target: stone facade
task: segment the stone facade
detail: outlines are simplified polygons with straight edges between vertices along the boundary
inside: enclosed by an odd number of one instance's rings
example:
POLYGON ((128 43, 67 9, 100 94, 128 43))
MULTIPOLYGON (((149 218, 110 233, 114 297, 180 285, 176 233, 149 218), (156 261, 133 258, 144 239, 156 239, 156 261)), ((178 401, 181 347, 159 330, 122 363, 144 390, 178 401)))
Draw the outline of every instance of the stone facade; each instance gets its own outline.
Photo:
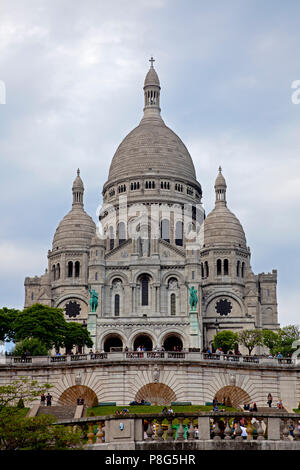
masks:
POLYGON ((215 184, 216 206, 206 218, 202 204, 202 188, 197 180, 193 162, 188 150, 178 136, 166 126, 160 115, 160 83, 152 62, 144 84, 144 115, 139 124, 120 144, 111 162, 108 179, 103 188, 103 205, 99 215, 99 229, 84 209, 83 200, 84 188, 79 171, 72 187, 73 199, 72 209, 61 221, 55 233, 52 248, 48 253, 48 267, 43 275, 25 279, 25 308, 37 302, 63 308, 67 319, 71 321, 86 322, 94 341, 94 349, 107 351, 118 348, 136 349, 142 345, 149 349, 163 346, 169 350, 175 347, 200 348, 210 346, 217 330, 230 329, 236 331, 247 328, 267 328, 275 330, 279 327, 276 296, 277 272, 253 274, 250 263, 250 252, 242 226, 234 214, 228 209, 226 199, 226 183, 220 168, 215 184), (89 287, 99 294, 99 303, 96 313, 89 312, 89 287), (193 285, 199 298, 195 312, 190 309, 189 290, 193 285))

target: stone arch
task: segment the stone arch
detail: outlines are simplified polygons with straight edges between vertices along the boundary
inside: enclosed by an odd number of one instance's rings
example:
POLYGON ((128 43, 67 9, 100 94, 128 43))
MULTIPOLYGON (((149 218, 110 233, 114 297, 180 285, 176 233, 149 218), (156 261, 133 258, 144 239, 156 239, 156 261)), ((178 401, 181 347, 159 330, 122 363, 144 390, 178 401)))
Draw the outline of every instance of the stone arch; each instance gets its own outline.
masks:
POLYGON ((206 300, 205 301, 204 310, 204 314, 206 317, 206 312, 211 302, 215 299, 219 297, 228 297, 233 299, 236 301, 240 308, 242 315, 245 315, 245 306, 240 298, 235 294, 233 292, 224 290, 220 295, 220 292, 215 292, 208 296, 206 300))
POLYGON ((128 277, 123 273, 118 271, 117 273, 115 272, 113 273, 109 276, 107 276, 106 281, 106 285, 109 285, 107 286, 112 287, 113 281, 119 278, 121 279, 124 285, 128 285, 128 277))
POLYGON ((83 302, 87 307, 88 305, 87 298, 82 295, 77 293, 71 294, 72 293, 68 294, 67 294, 61 297, 55 302, 54 306, 57 308, 62 308, 61 305, 61 304, 67 300, 71 299, 74 300, 79 300, 83 302))
POLYGON ((183 348, 188 347, 188 338, 186 334, 178 328, 174 327, 172 328, 171 328, 162 332, 158 339, 158 343, 159 345, 163 345, 164 341, 170 336, 177 336, 181 340, 183 344, 183 348))
POLYGON ((151 339, 153 347, 155 347, 157 343, 157 339, 154 336, 152 331, 147 329, 138 329, 140 330, 135 330, 128 340, 128 347, 132 350, 134 350, 134 345, 135 341, 138 337, 139 336, 147 336, 151 339))
POLYGON ((169 331, 168 333, 164 334, 164 335, 161 340, 161 343, 164 347, 166 351, 172 351, 174 350, 174 346, 181 346, 182 349, 184 346, 184 340, 181 334, 175 331, 169 331), (173 347, 169 348, 167 346, 173 345, 173 347))
POLYGON ((180 285, 184 284, 184 279, 181 273, 175 270, 170 270, 170 271, 163 275, 162 279, 161 284, 167 286, 169 281, 169 279, 173 277, 177 279, 179 288, 180 286, 180 285))
POLYGON ((115 330, 117 329, 108 329, 99 337, 97 342, 97 346, 100 351, 103 349, 104 349, 104 344, 105 340, 109 338, 109 337, 118 336, 122 341, 124 348, 126 344, 126 339, 123 334, 122 334, 118 331, 115 330))
POLYGON ((100 349, 102 349, 106 352, 111 352, 111 348, 121 348, 123 351, 124 346, 124 342, 123 339, 120 334, 116 333, 110 333, 103 337, 102 341, 103 347, 100 349))
POLYGON ((84 399, 84 404, 88 407, 98 406, 98 399, 96 393, 90 388, 84 385, 74 385, 65 390, 59 398, 57 404, 61 406, 67 405, 72 406, 77 406, 77 399, 81 397, 84 399))
POLYGON ((216 398, 218 402, 222 403, 224 401, 224 397, 226 403, 231 403, 232 407, 238 408, 246 403, 246 404, 250 404, 251 403, 251 399, 249 395, 246 391, 239 387, 231 385, 230 385, 223 387, 217 391, 214 398, 216 398))
POLYGON ((143 399, 147 402, 149 402, 154 405, 170 405, 172 401, 176 401, 176 396, 173 390, 168 386, 162 383, 158 382, 153 382, 145 385, 139 389, 135 396, 135 401, 139 401, 143 399))

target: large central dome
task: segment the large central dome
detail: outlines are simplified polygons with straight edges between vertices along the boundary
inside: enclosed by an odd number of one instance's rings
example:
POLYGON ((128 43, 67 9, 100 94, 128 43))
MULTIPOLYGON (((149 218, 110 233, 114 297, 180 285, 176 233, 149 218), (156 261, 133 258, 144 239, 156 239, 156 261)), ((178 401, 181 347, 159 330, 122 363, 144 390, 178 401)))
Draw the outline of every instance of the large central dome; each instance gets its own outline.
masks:
POLYGON ((145 103, 144 110, 144 114, 139 125, 126 136, 117 149, 115 153, 110 166, 108 180, 104 187, 107 188, 119 181, 137 178, 147 178, 151 177, 176 179, 192 186, 201 194, 201 187, 197 180, 194 165, 191 157, 186 147, 182 141, 170 128, 166 126, 160 114, 160 84, 158 76, 153 66, 153 59, 151 59, 151 66, 146 76, 144 83, 144 97, 145 103))
POLYGON ((109 172, 109 180, 113 180, 123 178, 146 174, 152 173, 177 177, 182 177, 195 183, 196 179, 195 169, 190 155, 187 149, 179 137, 170 129, 166 126, 161 118, 159 119, 142 119, 141 124, 128 134, 119 146, 112 160, 109 172))

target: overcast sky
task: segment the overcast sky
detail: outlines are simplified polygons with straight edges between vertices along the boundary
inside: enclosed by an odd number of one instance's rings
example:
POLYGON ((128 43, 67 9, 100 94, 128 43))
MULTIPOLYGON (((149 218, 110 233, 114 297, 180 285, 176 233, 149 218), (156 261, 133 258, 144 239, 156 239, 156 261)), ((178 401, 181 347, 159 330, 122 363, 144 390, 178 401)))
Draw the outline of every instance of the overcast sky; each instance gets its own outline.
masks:
POLYGON ((185 143, 194 161, 198 180, 203 187, 203 202, 207 214, 214 208, 214 183, 220 164, 227 182, 227 204, 242 222, 252 254, 251 263, 254 273, 278 271, 279 321, 281 325, 299 324, 300 286, 299 210, 300 190, 300 105, 292 102, 292 82, 300 79, 299 30, 300 4, 298 0, 121 0, 0 0, 0 79, 6 90, 6 104, 0 104, 0 168, 1 182, 0 267, 0 306, 24 308, 24 277, 43 274, 47 265, 47 257, 57 225, 72 206, 71 186, 79 166, 85 187, 85 209, 94 219, 113 154, 122 140, 141 120, 143 105, 143 81, 149 67, 149 58, 153 54, 161 85, 161 107, 163 120, 185 143))

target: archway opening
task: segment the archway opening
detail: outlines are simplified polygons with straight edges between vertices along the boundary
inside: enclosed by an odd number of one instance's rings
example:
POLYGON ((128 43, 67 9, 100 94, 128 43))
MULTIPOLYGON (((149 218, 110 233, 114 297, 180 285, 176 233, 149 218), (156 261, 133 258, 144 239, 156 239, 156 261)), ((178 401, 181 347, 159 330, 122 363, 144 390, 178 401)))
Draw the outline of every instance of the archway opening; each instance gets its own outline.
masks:
POLYGON ((123 347, 123 342, 120 336, 116 335, 110 335, 104 340, 104 344, 103 348, 105 352, 111 352, 122 351, 123 347))
POLYGON ((151 403, 153 405, 170 405, 172 401, 176 401, 176 396, 173 390, 168 386, 162 383, 156 382, 158 383, 150 383, 144 386, 136 393, 135 400, 137 401, 144 400, 151 403))
POLYGON ((225 386, 218 391, 215 395, 215 399, 216 399, 218 403, 225 403, 226 406, 232 406, 238 408, 243 405, 251 403, 251 399, 248 393, 239 387, 233 386, 225 386))
POLYGON ((164 340, 163 345, 165 351, 181 351, 183 348, 183 343, 179 336, 172 334, 174 335, 170 335, 164 340))
POLYGON ((150 351, 153 349, 153 344, 151 338, 147 335, 138 335, 135 340, 134 343, 134 348, 135 352, 138 348, 142 348, 143 350, 150 351))
POLYGON ((84 404, 88 407, 93 407, 98 405, 98 401, 96 393, 90 388, 86 386, 82 385, 77 385, 70 387, 64 391, 58 400, 58 406, 76 406, 78 398, 84 398, 84 404))

